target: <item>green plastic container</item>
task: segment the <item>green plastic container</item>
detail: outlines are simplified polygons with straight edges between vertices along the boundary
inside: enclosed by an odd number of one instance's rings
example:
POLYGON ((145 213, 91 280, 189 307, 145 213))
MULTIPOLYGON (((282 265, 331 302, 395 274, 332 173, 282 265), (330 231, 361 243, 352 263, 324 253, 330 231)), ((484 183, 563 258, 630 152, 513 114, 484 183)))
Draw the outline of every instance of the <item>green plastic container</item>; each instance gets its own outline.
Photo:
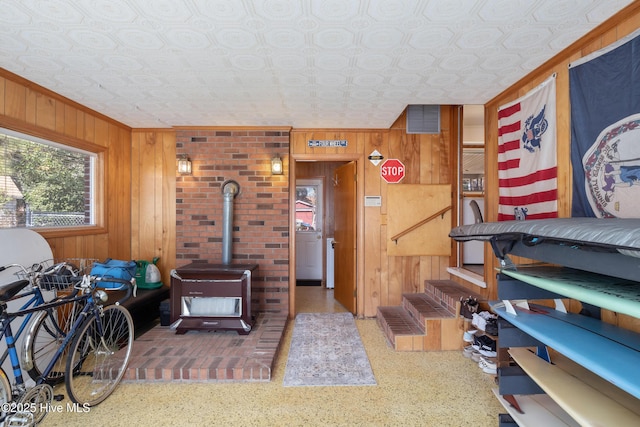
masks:
POLYGON ((161 287, 162 283, 160 279, 160 273, 156 265, 156 264, 160 257, 155 257, 151 262, 143 260, 139 260, 135 261, 137 266, 135 278, 138 288, 145 289, 155 289, 161 287))

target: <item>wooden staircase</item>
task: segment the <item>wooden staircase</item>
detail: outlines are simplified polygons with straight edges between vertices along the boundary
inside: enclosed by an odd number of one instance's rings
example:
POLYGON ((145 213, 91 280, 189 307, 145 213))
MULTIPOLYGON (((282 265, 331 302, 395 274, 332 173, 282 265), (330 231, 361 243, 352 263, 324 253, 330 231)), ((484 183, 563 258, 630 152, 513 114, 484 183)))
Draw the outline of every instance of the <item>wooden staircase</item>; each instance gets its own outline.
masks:
POLYGON ((463 344, 464 320, 459 316, 460 308, 460 298, 475 297, 481 302, 482 296, 450 280, 426 280, 423 293, 412 293, 402 294, 402 306, 379 306, 377 312, 377 323, 382 330, 389 344, 397 351, 426 351, 457 350, 462 348, 463 344))

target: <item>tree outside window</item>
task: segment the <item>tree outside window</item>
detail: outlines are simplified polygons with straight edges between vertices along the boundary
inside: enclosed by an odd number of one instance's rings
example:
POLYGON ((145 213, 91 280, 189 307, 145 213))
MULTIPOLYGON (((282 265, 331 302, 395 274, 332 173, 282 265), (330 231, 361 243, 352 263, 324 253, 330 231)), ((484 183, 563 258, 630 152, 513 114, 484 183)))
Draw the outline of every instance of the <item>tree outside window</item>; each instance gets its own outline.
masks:
POLYGON ((22 137, 11 134, 0 133, 0 227, 64 227, 86 225, 93 225, 92 206, 92 170, 96 156, 95 154, 33 140, 26 136, 22 137))

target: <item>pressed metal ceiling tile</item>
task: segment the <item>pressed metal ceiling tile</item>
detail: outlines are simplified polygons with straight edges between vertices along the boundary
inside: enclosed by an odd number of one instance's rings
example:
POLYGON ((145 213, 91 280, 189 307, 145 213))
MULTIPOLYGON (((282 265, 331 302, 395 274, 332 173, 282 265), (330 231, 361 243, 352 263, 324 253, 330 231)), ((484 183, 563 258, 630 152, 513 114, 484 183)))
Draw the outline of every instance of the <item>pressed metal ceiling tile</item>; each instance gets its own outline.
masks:
POLYGON ((630 3, 623 0, 225 0, 2 0, 0 7, 0 66, 133 127, 220 125, 377 128, 389 127, 408 104, 483 104, 630 3))

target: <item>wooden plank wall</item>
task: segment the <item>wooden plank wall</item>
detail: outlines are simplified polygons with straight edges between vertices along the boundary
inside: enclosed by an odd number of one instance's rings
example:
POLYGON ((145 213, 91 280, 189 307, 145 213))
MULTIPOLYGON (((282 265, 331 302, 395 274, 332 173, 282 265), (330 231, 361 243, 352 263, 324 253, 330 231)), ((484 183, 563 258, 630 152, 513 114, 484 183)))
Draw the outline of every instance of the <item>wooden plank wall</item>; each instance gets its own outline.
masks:
POLYGON ((131 129, 126 126, 0 68, 0 127, 99 153, 98 169, 104 170, 104 202, 98 216, 102 226, 62 231, 46 231, 40 232, 48 241, 56 258, 94 258, 103 259, 107 257, 127 259, 131 258, 131 167, 131 129))
POLYGON ((388 256, 386 252, 387 240, 387 189, 389 185, 418 184, 451 184, 456 173, 455 160, 452 156, 457 139, 457 107, 443 106, 441 112, 441 133, 436 135, 409 135, 405 130, 406 119, 404 112, 389 130, 335 130, 329 131, 307 130, 293 130, 291 134, 291 154, 294 159, 313 159, 327 161, 341 161, 355 158, 363 167, 362 188, 363 194, 358 194, 358 204, 362 206, 364 195, 382 197, 382 207, 364 207, 362 216, 358 220, 363 229, 364 238, 361 252, 364 259, 359 273, 357 286, 358 298, 357 314, 366 317, 375 316, 377 307, 381 305, 400 305, 402 293, 422 291, 425 279, 449 279, 446 269, 450 264, 450 256, 388 256), (406 177, 399 184, 387 184, 380 176, 380 165, 374 165, 366 158, 376 149, 386 158, 395 158, 402 161, 406 168, 406 177), (347 139, 348 147, 308 147, 309 139, 326 140, 347 139))
MULTIPOLYGON (((640 28, 640 2, 634 2, 597 28, 487 103, 485 107, 485 142, 486 152, 485 159, 486 165, 485 186, 486 190, 485 203, 485 217, 487 221, 495 221, 497 217, 498 195, 497 160, 498 137, 497 112, 499 107, 524 95, 554 73, 557 73, 556 85, 558 160, 558 204, 560 217, 571 217, 571 199, 572 173, 570 161, 570 113, 568 65, 572 62, 612 43, 626 36, 640 28)), ((612 323, 622 324, 640 331, 640 320, 627 317, 609 312, 607 315, 612 323)), ((498 264, 489 247, 485 244, 485 272, 492 272, 498 264)), ((486 279, 491 298, 495 298, 497 294, 495 274, 487 274, 486 279)), ((574 304, 573 310, 578 307, 574 304)))
POLYGON ((131 215, 131 255, 133 259, 150 261, 155 257, 159 257, 158 265, 164 283, 170 284, 170 269, 175 268, 176 252, 176 136, 175 130, 151 130, 137 129, 132 132, 132 157, 131 190, 132 194, 131 215))

